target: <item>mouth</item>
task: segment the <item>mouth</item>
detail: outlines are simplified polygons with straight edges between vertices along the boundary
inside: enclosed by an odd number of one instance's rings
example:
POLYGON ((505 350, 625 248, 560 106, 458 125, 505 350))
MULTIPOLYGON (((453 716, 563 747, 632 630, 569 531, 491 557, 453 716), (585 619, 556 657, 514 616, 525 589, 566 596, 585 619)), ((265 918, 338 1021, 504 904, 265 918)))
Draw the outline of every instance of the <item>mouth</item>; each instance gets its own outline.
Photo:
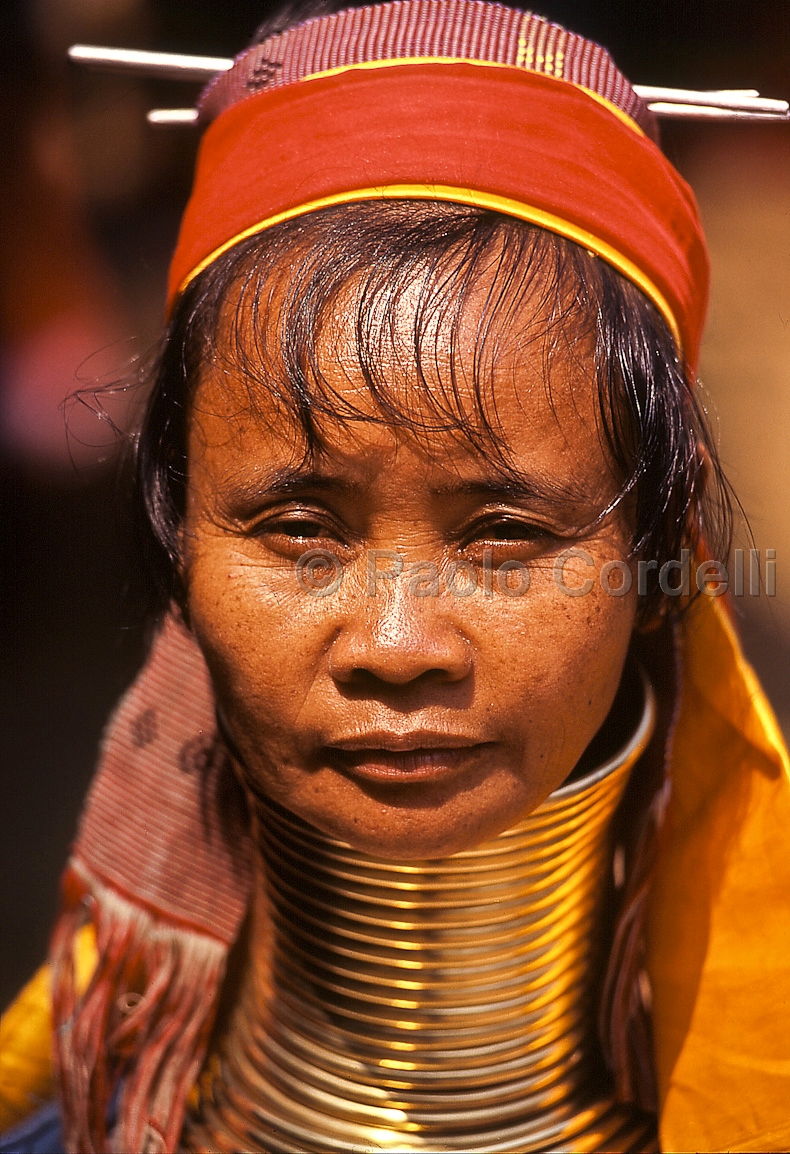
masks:
POLYGON ((382 783, 417 783, 439 781, 459 773, 479 759, 481 752, 489 748, 492 743, 475 741, 460 735, 428 733, 422 731, 402 734, 372 733, 332 743, 326 747, 327 762, 349 776, 382 783))

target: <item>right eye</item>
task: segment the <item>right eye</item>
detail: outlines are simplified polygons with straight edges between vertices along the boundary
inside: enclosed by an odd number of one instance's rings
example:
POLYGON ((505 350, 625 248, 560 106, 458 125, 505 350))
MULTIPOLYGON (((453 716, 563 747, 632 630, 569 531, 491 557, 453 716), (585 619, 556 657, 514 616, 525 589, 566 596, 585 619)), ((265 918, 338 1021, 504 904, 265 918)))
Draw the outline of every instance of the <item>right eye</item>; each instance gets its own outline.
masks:
POLYGON ((316 518, 303 517, 305 518, 290 517, 275 520, 258 527, 258 533, 264 532, 278 534, 295 539, 305 540, 325 537, 333 534, 329 532, 328 527, 316 518))

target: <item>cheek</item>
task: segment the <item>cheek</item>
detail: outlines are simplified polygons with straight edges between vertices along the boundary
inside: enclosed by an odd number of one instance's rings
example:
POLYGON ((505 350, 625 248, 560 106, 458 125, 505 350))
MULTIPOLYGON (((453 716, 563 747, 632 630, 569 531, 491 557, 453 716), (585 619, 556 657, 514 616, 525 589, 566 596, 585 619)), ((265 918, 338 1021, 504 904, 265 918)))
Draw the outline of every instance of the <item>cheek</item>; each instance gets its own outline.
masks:
POLYGON ((634 598, 614 599, 597 589, 586 596, 572 599, 562 592, 555 594, 559 605, 551 630, 550 658, 546 672, 547 680, 551 681, 558 696, 565 690, 566 708, 572 713, 577 710, 578 724, 588 731, 585 742, 591 738, 606 716, 617 690, 633 632, 635 609, 634 598))
POLYGON ((633 632, 636 612, 636 596, 633 590, 621 597, 604 592, 597 578, 601 566, 595 558, 595 567, 568 570, 566 582, 557 581, 553 565, 533 569, 531 587, 522 598, 492 600, 486 619, 478 623, 479 644, 487 656, 483 669, 488 699, 506 707, 526 747, 540 747, 543 760, 559 774, 569 771, 604 721, 616 694, 633 632), (590 575, 596 575, 589 589, 590 575))
POLYGON ((279 732, 299 713, 303 700, 319 676, 331 631, 321 600, 304 595, 298 587, 292 570, 288 572, 257 565, 237 556, 224 543, 208 543, 195 550, 187 575, 188 602, 191 626, 207 660, 218 700, 226 717, 251 718, 279 732))

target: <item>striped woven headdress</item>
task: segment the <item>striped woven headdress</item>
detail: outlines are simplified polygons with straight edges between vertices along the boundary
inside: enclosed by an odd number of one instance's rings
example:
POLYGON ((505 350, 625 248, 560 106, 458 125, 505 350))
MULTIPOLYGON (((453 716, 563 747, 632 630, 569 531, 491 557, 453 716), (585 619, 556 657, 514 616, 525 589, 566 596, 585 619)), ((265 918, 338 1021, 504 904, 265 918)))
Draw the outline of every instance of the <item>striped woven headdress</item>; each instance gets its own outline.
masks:
POLYGON ((289 84, 340 68, 382 61, 463 60, 510 66, 561 79, 595 93, 630 117, 655 140, 656 122, 604 48, 536 15, 482 0, 397 0, 374 7, 353 8, 276 34, 239 55, 232 70, 220 74, 204 91, 198 104, 202 121, 214 120, 225 109, 252 94, 289 84))
POLYGON ((331 205, 383 198, 445 200, 492 209, 541 226, 578 243, 604 259, 639 286, 664 316, 689 367, 696 365, 708 294, 708 260, 693 194, 656 145, 654 117, 603 49, 538 17, 483 0, 395 0, 391 3, 345 11, 308 21, 247 50, 207 88, 199 103, 201 120, 210 123, 202 142, 193 190, 170 271, 170 306, 195 276, 235 243, 283 221, 331 205))

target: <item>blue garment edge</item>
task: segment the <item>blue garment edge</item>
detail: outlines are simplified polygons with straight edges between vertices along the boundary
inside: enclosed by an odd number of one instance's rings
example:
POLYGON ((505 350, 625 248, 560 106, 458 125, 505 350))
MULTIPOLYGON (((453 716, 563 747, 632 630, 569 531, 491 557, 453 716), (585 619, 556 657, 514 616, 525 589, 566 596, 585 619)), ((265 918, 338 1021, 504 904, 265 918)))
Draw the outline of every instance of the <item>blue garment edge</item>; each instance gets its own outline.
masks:
POLYGON ((37 1110, 34 1114, 0 1136, 0 1154, 66 1154, 63 1136, 61 1112, 59 1103, 54 1101, 37 1110))

